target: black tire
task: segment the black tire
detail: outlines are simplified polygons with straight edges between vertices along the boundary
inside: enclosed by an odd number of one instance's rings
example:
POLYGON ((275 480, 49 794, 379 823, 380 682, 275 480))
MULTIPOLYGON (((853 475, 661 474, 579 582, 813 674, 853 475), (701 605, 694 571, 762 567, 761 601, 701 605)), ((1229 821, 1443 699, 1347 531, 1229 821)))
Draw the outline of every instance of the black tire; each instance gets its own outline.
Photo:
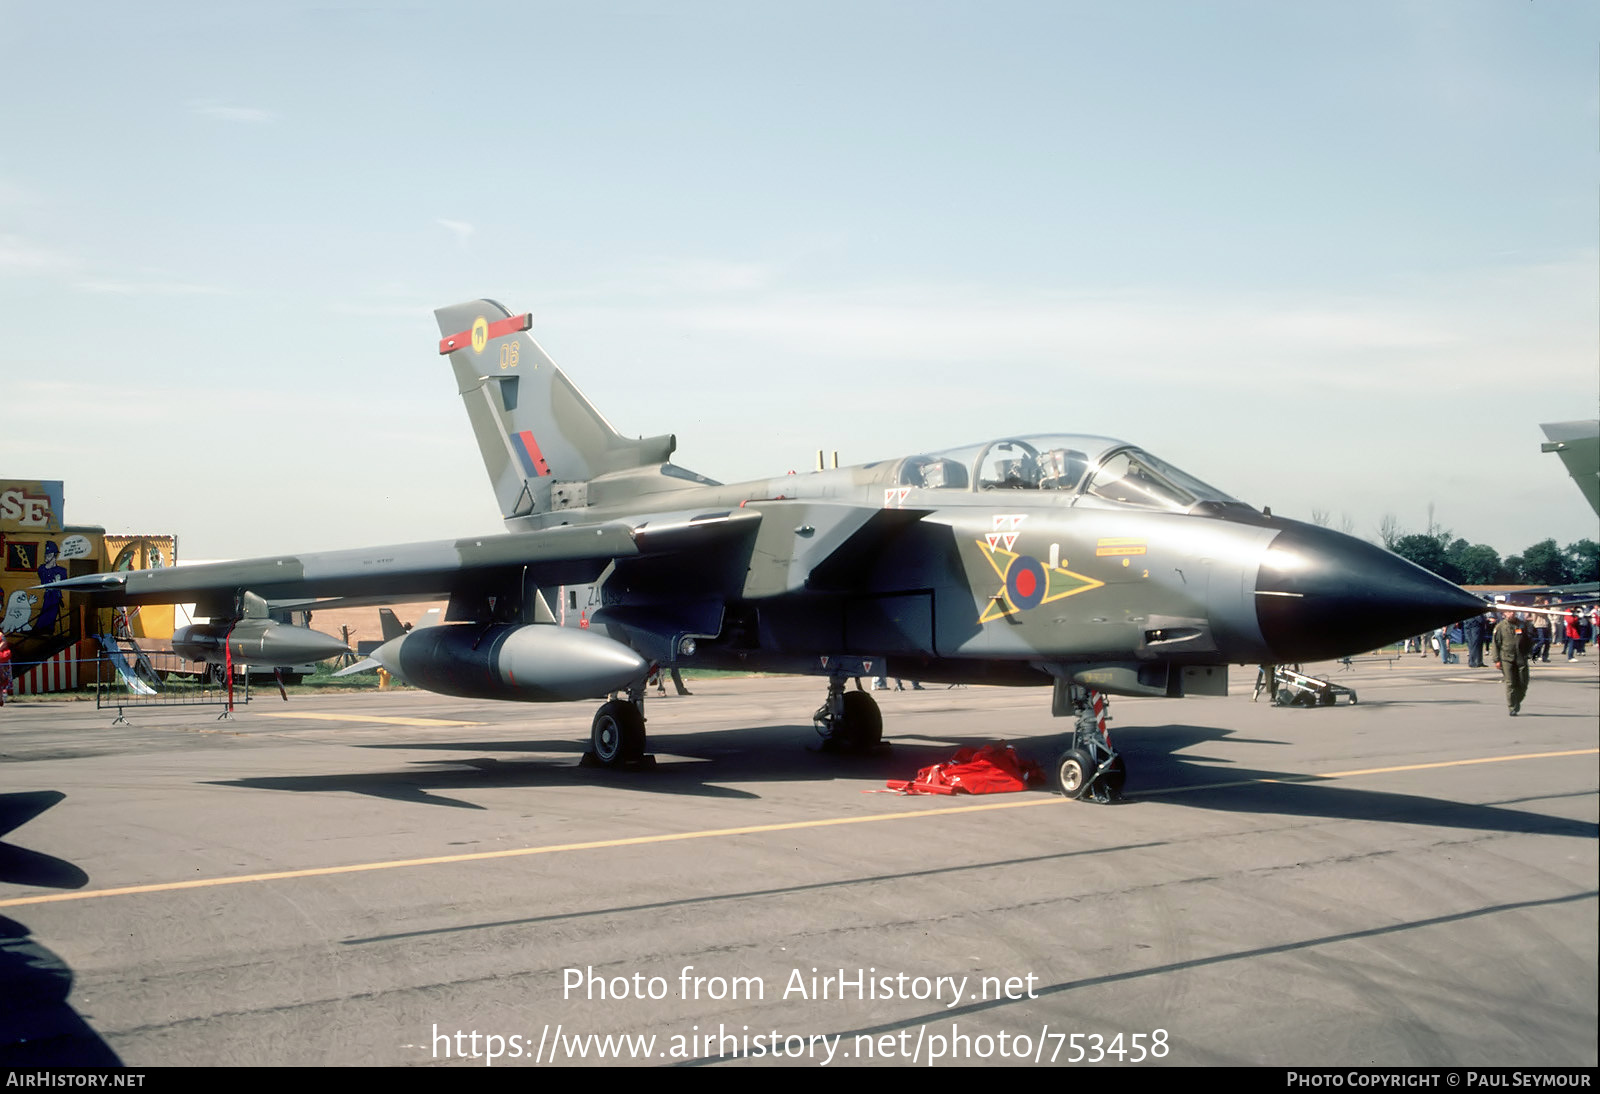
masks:
POLYGON ((1350 705, 1356 705, 1358 702, 1357 692, 1352 691, 1349 693, 1350 701, 1350 705))
POLYGON ((604 767, 618 767, 641 758, 644 753, 646 736, 643 716, 633 703, 623 700, 611 700, 601 706, 594 719, 591 732, 591 748, 596 760, 604 767))
POLYGON ((853 751, 865 751, 875 747, 882 741, 882 715, 877 703, 869 694, 859 691, 849 691, 843 695, 843 713, 833 727, 832 736, 844 747, 853 751))
POLYGON ((1080 797, 1086 790, 1097 766, 1087 752, 1081 749, 1069 749, 1059 758, 1057 769, 1057 787, 1066 797, 1075 799, 1080 797))

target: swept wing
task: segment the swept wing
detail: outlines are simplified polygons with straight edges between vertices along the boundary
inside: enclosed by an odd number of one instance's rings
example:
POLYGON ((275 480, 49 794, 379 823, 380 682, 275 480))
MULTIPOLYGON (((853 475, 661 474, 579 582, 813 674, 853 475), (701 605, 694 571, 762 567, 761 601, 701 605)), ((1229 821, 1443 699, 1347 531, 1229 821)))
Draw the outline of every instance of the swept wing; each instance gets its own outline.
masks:
POLYGON ((535 587, 592 582, 614 561, 697 552, 754 534, 761 515, 752 511, 659 514, 644 522, 613 521, 532 531, 150 570, 108 573, 63 580, 57 587, 88 593, 98 602, 121 605, 194 601, 215 615, 230 615, 232 601, 246 590, 273 601, 336 598, 343 604, 400 602, 421 597, 468 597, 531 584, 535 587))

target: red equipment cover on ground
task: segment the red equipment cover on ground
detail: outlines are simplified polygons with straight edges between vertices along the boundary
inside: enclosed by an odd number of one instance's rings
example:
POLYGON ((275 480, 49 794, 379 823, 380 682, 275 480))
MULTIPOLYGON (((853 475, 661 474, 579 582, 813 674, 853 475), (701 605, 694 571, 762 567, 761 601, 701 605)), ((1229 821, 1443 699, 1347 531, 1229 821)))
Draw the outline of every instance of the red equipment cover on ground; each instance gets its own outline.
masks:
POLYGON ((1044 774, 1038 765, 1018 755, 1012 747, 1000 741, 977 749, 962 748, 949 761, 921 769, 913 781, 889 780, 888 789, 908 794, 983 794, 1019 791, 1044 784, 1044 774))

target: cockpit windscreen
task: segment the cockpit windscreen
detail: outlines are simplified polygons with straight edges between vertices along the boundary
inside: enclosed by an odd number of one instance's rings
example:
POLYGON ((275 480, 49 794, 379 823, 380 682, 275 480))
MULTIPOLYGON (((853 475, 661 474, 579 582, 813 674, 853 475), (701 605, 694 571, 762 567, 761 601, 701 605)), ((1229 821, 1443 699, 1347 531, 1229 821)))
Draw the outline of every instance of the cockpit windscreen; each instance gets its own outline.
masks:
POLYGON ((1077 435, 1034 435, 1002 439, 945 452, 911 457, 901 462, 898 477, 899 483, 931 489, 993 491, 1020 490, 1060 491, 1115 504, 1184 512, 1201 502, 1241 505, 1231 497, 1142 450, 1108 438, 1077 435))

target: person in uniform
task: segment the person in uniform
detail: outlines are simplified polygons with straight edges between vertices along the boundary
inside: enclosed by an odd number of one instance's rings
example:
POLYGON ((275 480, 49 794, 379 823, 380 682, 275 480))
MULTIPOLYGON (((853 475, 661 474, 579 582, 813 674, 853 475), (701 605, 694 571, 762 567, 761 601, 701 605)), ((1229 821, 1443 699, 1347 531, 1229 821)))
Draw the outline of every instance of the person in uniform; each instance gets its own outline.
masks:
POLYGON ((1514 611, 1506 610, 1494 629, 1492 643, 1495 667, 1503 672, 1509 714, 1515 716, 1520 713, 1520 708, 1528 689, 1533 638, 1533 628, 1527 621, 1518 617, 1514 611))

